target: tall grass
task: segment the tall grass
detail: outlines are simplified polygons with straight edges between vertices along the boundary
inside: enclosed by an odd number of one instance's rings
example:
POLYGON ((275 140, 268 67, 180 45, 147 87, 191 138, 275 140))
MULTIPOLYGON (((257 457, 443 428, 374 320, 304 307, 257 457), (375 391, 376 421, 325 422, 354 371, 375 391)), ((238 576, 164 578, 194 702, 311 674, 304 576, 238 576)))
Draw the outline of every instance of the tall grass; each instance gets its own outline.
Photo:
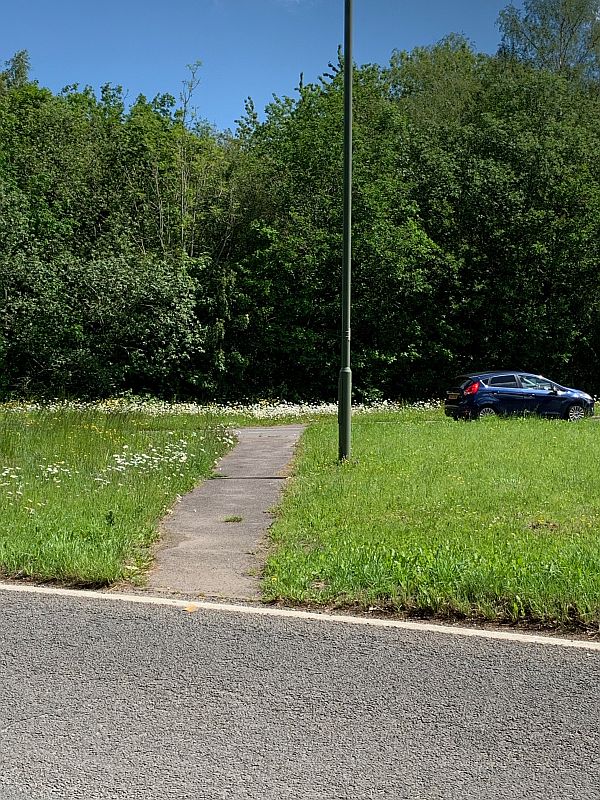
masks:
POLYGON ((149 561, 148 547, 157 535, 157 522, 179 495, 210 474, 215 461, 233 442, 233 437, 219 421, 207 414, 163 416, 144 413, 63 407, 26 409, 9 407, 0 408, 0 574, 98 585, 138 575, 149 561))
POLYGON ((461 424, 445 419, 440 412, 407 412, 356 418, 353 425, 353 460, 340 466, 336 461, 336 423, 324 421, 313 425, 304 437, 296 465, 296 473, 272 530, 274 551, 267 564, 264 586, 266 598, 329 604, 380 606, 415 614, 464 615, 499 620, 600 624, 600 425, 591 419, 577 424, 537 419, 493 420, 461 424))

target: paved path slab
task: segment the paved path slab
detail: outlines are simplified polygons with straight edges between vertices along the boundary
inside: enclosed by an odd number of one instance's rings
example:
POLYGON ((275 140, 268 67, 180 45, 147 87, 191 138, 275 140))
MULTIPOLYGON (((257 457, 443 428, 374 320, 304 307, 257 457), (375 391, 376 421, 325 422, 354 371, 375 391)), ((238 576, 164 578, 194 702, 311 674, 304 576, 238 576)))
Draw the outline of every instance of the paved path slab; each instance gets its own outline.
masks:
POLYGON ((221 597, 253 600, 260 596, 259 585, 260 555, 265 533, 272 521, 270 511, 279 501, 295 446, 305 426, 301 425, 243 428, 237 431, 238 445, 218 463, 214 479, 209 479, 180 500, 162 524, 163 541, 156 554, 156 564, 149 577, 147 588, 155 592, 166 592, 188 596, 221 597), (238 516, 242 521, 224 521, 238 516))

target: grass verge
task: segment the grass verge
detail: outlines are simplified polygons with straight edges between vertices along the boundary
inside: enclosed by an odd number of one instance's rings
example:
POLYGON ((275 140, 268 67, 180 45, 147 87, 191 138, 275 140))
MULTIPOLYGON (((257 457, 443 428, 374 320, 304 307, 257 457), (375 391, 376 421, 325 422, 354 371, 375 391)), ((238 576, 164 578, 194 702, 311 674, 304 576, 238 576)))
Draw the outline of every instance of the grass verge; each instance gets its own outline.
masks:
POLYGON ((264 593, 267 600, 368 608, 374 606, 415 615, 456 616, 501 621, 594 626, 600 625, 600 498, 599 483, 600 429, 594 420, 575 424, 537 419, 488 420, 475 423, 455 423, 436 411, 408 411, 355 418, 353 429, 353 458, 347 464, 336 463, 336 422, 324 421, 313 424, 304 436, 298 455, 295 472, 271 532, 274 548, 265 568, 264 593))
POLYGON ((233 444, 233 437, 219 419, 209 414, 166 415, 72 407, 67 406, 50 408, 7 406, 0 409, 0 576, 55 580, 83 585, 101 585, 125 578, 134 579, 149 561, 149 546, 157 534, 157 521, 179 496, 211 473, 215 460, 233 444))

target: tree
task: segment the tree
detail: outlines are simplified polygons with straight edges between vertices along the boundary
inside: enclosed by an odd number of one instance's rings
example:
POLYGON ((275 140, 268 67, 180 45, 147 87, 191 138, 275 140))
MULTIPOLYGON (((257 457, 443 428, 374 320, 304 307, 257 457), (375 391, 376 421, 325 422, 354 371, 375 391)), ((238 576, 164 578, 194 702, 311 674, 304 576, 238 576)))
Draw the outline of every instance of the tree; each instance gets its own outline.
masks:
POLYGON ((5 62, 6 70, 0 73, 0 90, 6 90, 25 85, 28 81, 30 65, 29 53, 25 50, 17 51, 14 56, 5 62))
POLYGON ((488 57, 475 53, 470 43, 463 36, 451 34, 432 46, 414 48, 411 52, 394 51, 386 73, 391 86, 392 97, 398 102, 409 118, 420 126, 441 126, 446 128, 454 126, 474 103, 480 84, 480 68, 488 57))
POLYGON ((184 269, 150 256, 143 258, 138 254, 107 256, 90 261, 65 255, 56 257, 49 263, 37 255, 20 253, 7 257, 0 256, 0 386, 3 390, 38 395, 58 393, 90 397, 104 396, 123 390, 172 394, 189 388, 189 361, 203 351, 205 330, 195 315, 195 282, 184 269))
POLYGON ((521 60, 540 68, 581 78, 585 80, 600 78, 600 0, 525 0, 522 13, 511 4, 500 12, 498 24, 502 33, 501 54, 521 60))
MULTIPOLYGON (((322 399, 334 397, 338 373, 342 216, 343 58, 315 83, 301 83, 294 97, 274 98, 261 121, 250 101, 236 134, 216 132, 190 114, 190 99, 197 80, 194 66, 179 102, 164 94, 149 102, 142 96, 128 109, 119 87, 69 87, 57 96, 27 79, 28 60, 23 52, 9 62, 0 86, 0 390, 52 395, 59 392, 91 397, 126 389, 224 400, 263 397, 322 399)), ((512 364, 547 372, 563 383, 599 390, 597 366, 600 349, 600 131, 600 93, 587 82, 593 62, 569 45, 568 26, 548 22, 550 10, 585 10, 587 21, 571 25, 583 45, 594 24, 581 0, 528 0, 522 13, 505 8, 504 23, 514 22, 511 59, 478 54, 464 38, 452 35, 433 46, 395 54, 387 70, 372 64, 356 69, 354 89, 353 357, 356 397, 423 397, 440 388, 444 375, 472 366, 512 364), (555 31, 570 67, 547 67, 535 61, 542 52, 525 49, 535 25, 555 31)))
POLYGON ((508 70, 501 60, 490 59, 484 71, 477 101, 451 133, 424 127, 417 130, 411 160, 416 178, 414 192, 428 236, 454 258, 458 266, 458 290, 435 312, 445 314, 450 330, 449 345, 457 370, 491 364, 517 364, 551 374, 569 386, 581 380, 593 390, 597 380, 593 375, 599 320, 595 302, 600 287, 597 269, 600 235, 600 172, 595 154, 600 146, 597 128, 598 102, 594 94, 565 77, 516 62, 508 70))
MULTIPOLYGON (((264 123, 257 122, 251 104, 242 129, 247 154, 246 179, 239 189, 240 204, 253 210, 239 234, 242 243, 234 265, 238 291, 235 306, 239 316, 247 313, 249 325, 234 338, 231 330, 227 341, 242 357, 243 385, 250 393, 315 399, 335 396, 339 356, 339 297, 341 277, 342 198, 343 65, 340 61, 319 83, 301 85, 295 98, 278 98, 268 106, 264 123)), ((408 395, 429 390, 420 378, 446 369, 444 335, 435 312, 440 286, 452 281, 453 266, 425 233, 409 191, 414 178, 409 161, 411 135, 400 106, 392 101, 388 76, 374 64, 354 71, 354 155, 353 364, 357 397, 408 395)))
POLYGON ((234 290, 227 261, 235 210, 230 167, 236 148, 203 125, 185 126, 173 98, 162 94, 149 103, 142 97, 127 111, 120 87, 103 86, 99 98, 90 87, 69 86, 58 96, 24 79, 26 59, 23 53, 5 75, 0 94, 0 385, 3 390, 54 394, 61 391, 88 396, 126 388, 163 393, 209 393, 228 362, 221 343, 229 318, 229 296, 234 290))

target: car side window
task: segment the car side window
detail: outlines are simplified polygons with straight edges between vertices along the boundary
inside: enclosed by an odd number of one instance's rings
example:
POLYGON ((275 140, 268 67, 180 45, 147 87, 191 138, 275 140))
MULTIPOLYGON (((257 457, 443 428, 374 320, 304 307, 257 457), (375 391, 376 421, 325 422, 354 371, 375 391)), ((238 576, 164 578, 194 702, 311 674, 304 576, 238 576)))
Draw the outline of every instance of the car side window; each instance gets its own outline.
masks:
POLYGON ((530 375, 522 375, 519 377, 524 388, 527 388, 541 390, 551 390, 555 388, 553 383, 546 379, 530 375))
POLYGON ((505 374, 490 377, 487 381, 488 386, 508 388, 518 388, 517 381, 515 375, 505 374))

